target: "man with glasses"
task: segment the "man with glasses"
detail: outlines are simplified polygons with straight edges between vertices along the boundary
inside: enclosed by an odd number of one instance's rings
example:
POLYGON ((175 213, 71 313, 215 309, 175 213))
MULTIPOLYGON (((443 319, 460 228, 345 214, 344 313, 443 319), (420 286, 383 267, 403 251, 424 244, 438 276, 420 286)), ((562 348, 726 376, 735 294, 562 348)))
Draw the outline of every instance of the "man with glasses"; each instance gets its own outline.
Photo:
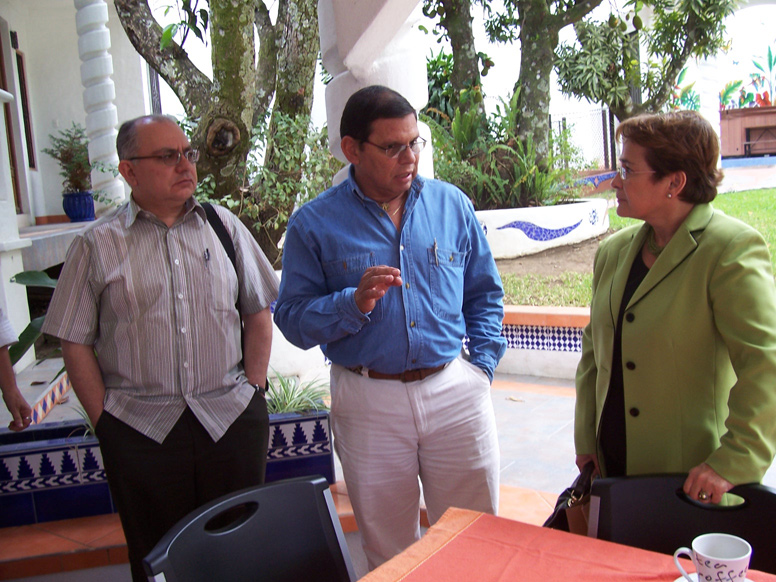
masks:
POLYGON ((71 246, 42 330, 61 339, 66 367, 74 389, 99 438, 105 470, 126 537, 134 581, 147 580, 141 562, 165 532, 189 512, 222 495, 264 482, 268 440, 268 413, 264 398, 272 332, 270 304, 277 296, 278 278, 247 228, 228 210, 214 206, 236 250, 234 266, 207 220, 205 211, 193 197, 197 182, 196 163, 199 157, 175 120, 155 114, 125 122, 118 133, 119 171, 133 190, 130 201, 80 232, 71 246))
POLYGON ((387 560, 420 538, 419 517, 420 482, 430 522, 433 524, 450 505, 495 513, 498 505, 499 453, 490 389, 494 371, 507 346, 501 334, 503 289, 491 252, 468 196, 449 183, 418 177, 418 159, 425 142, 419 135, 416 111, 404 97, 387 87, 371 86, 352 94, 344 109, 340 129, 342 149, 351 165, 347 179, 300 208, 290 219, 283 249, 283 272, 274 321, 293 344, 306 349, 319 344, 331 362, 332 424, 335 445, 371 569, 387 560), (468 335, 468 353, 463 354, 462 342, 468 335))

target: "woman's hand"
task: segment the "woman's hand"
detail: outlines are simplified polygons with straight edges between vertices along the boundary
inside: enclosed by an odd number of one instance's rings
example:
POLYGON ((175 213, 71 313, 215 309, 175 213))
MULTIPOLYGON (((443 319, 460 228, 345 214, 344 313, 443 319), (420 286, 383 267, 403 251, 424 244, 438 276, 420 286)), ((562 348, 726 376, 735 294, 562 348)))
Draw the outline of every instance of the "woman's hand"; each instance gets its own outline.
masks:
POLYGON ((706 463, 703 463, 691 469, 682 489, 690 498, 707 504, 720 502, 723 494, 729 491, 734 485, 722 477, 717 473, 706 463))
POLYGON ((593 476, 600 476, 600 469, 598 460, 597 455, 593 454, 584 454, 582 455, 576 455, 576 464, 580 471, 581 472, 583 468, 588 462, 593 461, 595 469, 593 476))

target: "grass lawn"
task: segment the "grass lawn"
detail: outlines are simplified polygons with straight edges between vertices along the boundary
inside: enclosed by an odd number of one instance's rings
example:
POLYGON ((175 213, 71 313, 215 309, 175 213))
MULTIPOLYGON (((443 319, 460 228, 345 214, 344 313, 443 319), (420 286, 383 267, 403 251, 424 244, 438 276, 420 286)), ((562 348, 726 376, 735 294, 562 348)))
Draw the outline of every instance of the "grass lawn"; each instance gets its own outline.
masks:
MULTIPOLYGON (((568 272, 548 277, 531 275, 519 276, 512 274, 503 274, 502 279, 505 292, 505 304, 518 305, 575 306, 588 307, 591 299, 592 272, 584 274, 568 272)), ((776 265, 774 261, 776 254, 776 189, 759 189, 718 195, 712 204, 716 208, 751 225, 763 235, 771 251, 771 259, 776 273, 776 265)), ((641 221, 617 217, 616 208, 611 208, 609 212, 610 228, 612 232, 632 224, 640 224, 641 221)))

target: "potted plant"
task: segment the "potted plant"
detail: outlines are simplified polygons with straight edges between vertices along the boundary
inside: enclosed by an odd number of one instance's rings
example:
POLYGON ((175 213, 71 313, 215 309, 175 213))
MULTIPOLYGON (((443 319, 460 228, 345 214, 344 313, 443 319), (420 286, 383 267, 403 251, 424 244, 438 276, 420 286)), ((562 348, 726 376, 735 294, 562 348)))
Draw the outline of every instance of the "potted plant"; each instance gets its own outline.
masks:
POLYGON ((94 201, 91 190, 91 166, 88 153, 88 141, 84 127, 74 122, 71 128, 59 131, 57 135, 49 135, 52 144, 52 148, 44 148, 42 151, 57 160, 60 166, 60 175, 64 178, 63 185, 63 207, 67 216, 72 222, 89 221, 95 219, 94 201))
POLYGON ((331 485, 335 482, 333 453, 328 408, 327 404, 329 393, 327 386, 319 380, 303 382, 277 374, 268 382, 267 404, 270 415, 270 429, 266 476, 268 482, 297 476, 317 474, 323 475, 331 485))

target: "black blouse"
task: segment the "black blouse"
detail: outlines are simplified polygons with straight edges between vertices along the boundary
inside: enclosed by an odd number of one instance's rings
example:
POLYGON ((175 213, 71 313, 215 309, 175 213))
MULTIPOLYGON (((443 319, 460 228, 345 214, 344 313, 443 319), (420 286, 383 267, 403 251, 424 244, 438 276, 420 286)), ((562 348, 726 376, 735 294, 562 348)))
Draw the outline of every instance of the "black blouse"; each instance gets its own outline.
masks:
POLYGON ((642 254, 638 253, 630 270, 621 302, 614 338, 612 369, 609 388, 602 414, 599 437, 606 477, 624 476, 626 472, 626 458, 627 460, 624 390, 624 383, 622 363, 622 325, 626 307, 636 290, 647 274, 649 269, 643 261, 642 254))

